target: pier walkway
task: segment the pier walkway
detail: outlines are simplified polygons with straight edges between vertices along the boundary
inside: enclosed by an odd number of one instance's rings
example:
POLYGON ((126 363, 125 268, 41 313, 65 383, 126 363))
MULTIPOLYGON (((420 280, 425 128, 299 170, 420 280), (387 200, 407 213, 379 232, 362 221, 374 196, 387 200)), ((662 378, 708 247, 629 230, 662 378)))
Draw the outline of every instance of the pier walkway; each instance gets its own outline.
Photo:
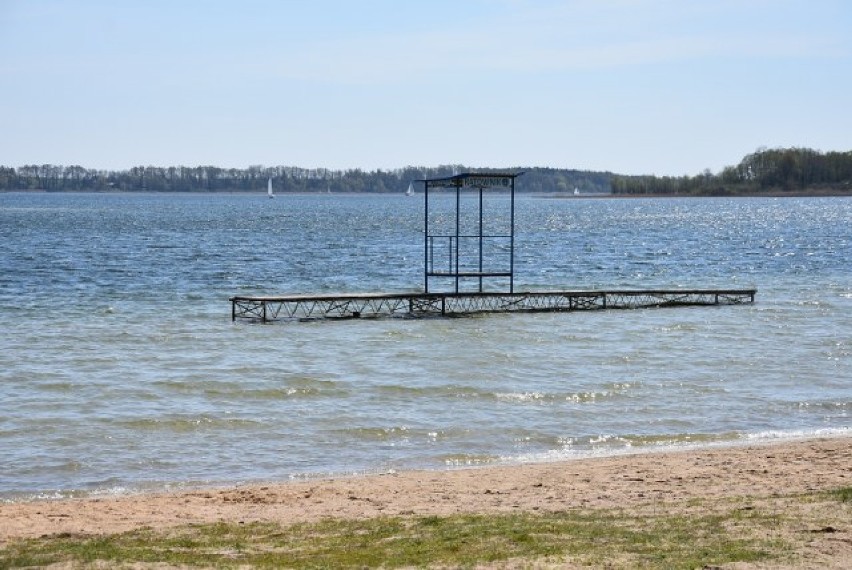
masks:
POLYGON ((584 310, 623 309, 682 306, 736 305, 754 302, 756 289, 676 289, 672 290, 597 290, 510 292, 477 292, 370 294, 291 295, 287 296, 235 296, 230 298, 232 306, 232 321, 243 320, 266 323, 277 321, 294 321, 326 319, 397 317, 460 316, 482 313, 513 312, 564 312, 584 310))

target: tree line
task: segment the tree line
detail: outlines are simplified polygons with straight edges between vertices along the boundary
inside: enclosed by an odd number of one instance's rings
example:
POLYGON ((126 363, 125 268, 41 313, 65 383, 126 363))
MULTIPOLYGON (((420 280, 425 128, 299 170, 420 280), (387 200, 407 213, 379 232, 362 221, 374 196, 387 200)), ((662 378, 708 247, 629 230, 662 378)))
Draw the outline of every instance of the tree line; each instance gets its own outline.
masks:
MULTIPOLYGON (((265 192, 268 178, 273 178, 275 193, 306 192, 360 193, 364 192, 387 193, 404 192, 411 181, 427 178, 437 178, 450 176, 457 172, 493 172, 495 169, 470 169, 460 165, 446 165, 435 167, 408 167, 390 170, 363 171, 359 169, 339 170, 320 168, 310 169, 288 166, 267 167, 254 165, 244 169, 227 169, 214 166, 174 167, 139 166, 121 171, 88 169, 80 166, 27 165, 16 168, 0 167, 0 191, 37 190, 56 192, 69 191, 164 192, 265 192)), ((580 187, 584 192, 606 193, 610 191, 610 173, 604 173, 562 169, 534 168, 525 172, 523 182, 517 189, 527 192, 566 192, 580 187)), ((509 169, 515 173, 525 169, 509 169)))
POLYGON ((808 192, 845 193, 852 193, 852 151, 823 153, 809 148, 766 149, 762 148, 743 158, 738 165, 725 167, 720 173, 714 174, 707 170, 697 176, 667 177, 614 175, 611 181, 613 193, 631 195, 728 195, 808 192))
POLYGON ((725 167, 718 175, 708 170, 694 176, 673 177, 620 175, 614 173, 552 168, 471 169, 461 165, 445 165, 434 167, 409 167, 387 170, 364 171, 360 169, 336 170, 321 168, 309 169, 292 166, 268 167, 257 165, 242 169, 211 166, 175 166, 169 167, 139 166, 119 171, 88 169, 81 166, 27 165, 16 168, 0 166, 0 191, 37 190, 50 191, 189 192, 264 192, 269 178, 274 178, 275 192, 391 193, 404 192, 412 180, 446 177, 458 172, 525 171, 517 187, 519 191, 542 194, 573 194, 664 195, 725 195, 797 192, 827 192, 852 194, 852 151, 823 153, 807 148, 770 149, 762 148, 744 157, 738 165, 725 167))

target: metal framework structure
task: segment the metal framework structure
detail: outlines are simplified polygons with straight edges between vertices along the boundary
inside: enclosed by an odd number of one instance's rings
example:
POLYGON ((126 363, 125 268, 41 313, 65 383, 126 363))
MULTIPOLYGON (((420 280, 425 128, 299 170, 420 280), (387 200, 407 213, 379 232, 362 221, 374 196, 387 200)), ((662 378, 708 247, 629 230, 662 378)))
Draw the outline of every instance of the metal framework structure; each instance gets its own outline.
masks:
MULTIPOLYGON (((512 312, 562 312, 586 310, 629 309, 681 306, 736 305, 754 302, 756 289, 628 290, 595 290, 514 292, 514 275, 515 178, 521 174, 505 173, 466 173, 445 178, 420 180, 424 185, 424 293, 257 296, 231 296, 232 319, 266 323, 301 320, 394 317, 460 316, 481 313, 512 312), (508 216, 504 215, 503 232, 486 233, 483 196, 485 191, 509 193, 508 216), (430 191, 448 190, 455 191, 454 217, 444 215, 444 233, 437 233, 430 217, 430 191), (463 225, 461 193, 465 190, 473 190, 478 201, 475 215, 465 214, 463 225), (430 279, 451 280, 451 291, 430 292, 430 279), (485 279, 508 281, 508 291, 503 291, 489 282, 490 290, 485 289, 485 279), (475 291, 463 290, 462 281, 474 283, 475 291)), ((488 220, 489 226, 499 225, 493 216, 488 220)))
POLYGON ((682 306, 733 305, 753 303, 757 289, 732 290, 728 289, 695 289, 683 290, 549 291, 514 293, 486 292, 460 293, 351 294, 310 296, 306 295, 271 297, 232 297, 232 320, 244 320, 267 323, 275 321, 383 317, 393 316, 402 317, 459 316, 481 313, 508 312, 563 312, 584 310, 629 309, 682 306))
POLYGON ((430 293, 430 278, 440 278, 452 280, 452 292, 457 294, 461 292, 462 281, 473 280, 478 293, 484 293, 484 279, 500 278, 508 281, 508 293, 514 292, 514 238, 515 216, 515 178, 524 173, 463 173, 451 177, 419 180, 424 183, 424 292, 430 293), (508 234, 486 234, 483 201, 483 194, 485 190, 509 192, 508 234), (448 189, 455 191, 455 206, 454 229, 442 234, 435 233, 430 215, 430 191, 448 189), (472 190, 478 193, 477 225, 474 231, 462 232, 461 192, 465 190, 472 190))

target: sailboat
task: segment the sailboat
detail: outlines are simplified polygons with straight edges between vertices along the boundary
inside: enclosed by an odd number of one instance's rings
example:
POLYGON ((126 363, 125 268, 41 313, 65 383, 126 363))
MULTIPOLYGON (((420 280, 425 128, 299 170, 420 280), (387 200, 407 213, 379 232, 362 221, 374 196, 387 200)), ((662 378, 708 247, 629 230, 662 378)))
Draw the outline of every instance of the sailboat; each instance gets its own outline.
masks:
POLYGON ((406 196, 413 196, 414 194, 413 186, 413 182, 410 182, 408 188, 406 192, 406 196))
POLYGON ((273 192, 272 184, 272 180, 271 176, 268 180, 267 190, 268 196, 270 199, 275 198, 275 196, 273 192))

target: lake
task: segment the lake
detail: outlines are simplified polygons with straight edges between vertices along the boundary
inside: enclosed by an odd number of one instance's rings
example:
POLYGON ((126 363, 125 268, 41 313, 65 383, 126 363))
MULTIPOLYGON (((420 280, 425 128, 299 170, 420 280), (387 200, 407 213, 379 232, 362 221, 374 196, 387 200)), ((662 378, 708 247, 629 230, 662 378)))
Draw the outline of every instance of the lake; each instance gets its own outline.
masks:
POLYGON ((519 195, 516 205, 515 290, 711 287, 759 289, 754 305, 589 312, 485 315, 466 318, 356 320, 262 325, 231 322, 229 296, 258 294, 415 291, 423 288, 423 198, 381 195, 280 195, 274 200, 252 195, 0 193, 0 312, 5 333, 0 338, 0 500, 106 494, 407 469, 436 469, 551 460, 688 446, 707 446, 850 431, 852 407, 852 198, 551 199, 519 195))

